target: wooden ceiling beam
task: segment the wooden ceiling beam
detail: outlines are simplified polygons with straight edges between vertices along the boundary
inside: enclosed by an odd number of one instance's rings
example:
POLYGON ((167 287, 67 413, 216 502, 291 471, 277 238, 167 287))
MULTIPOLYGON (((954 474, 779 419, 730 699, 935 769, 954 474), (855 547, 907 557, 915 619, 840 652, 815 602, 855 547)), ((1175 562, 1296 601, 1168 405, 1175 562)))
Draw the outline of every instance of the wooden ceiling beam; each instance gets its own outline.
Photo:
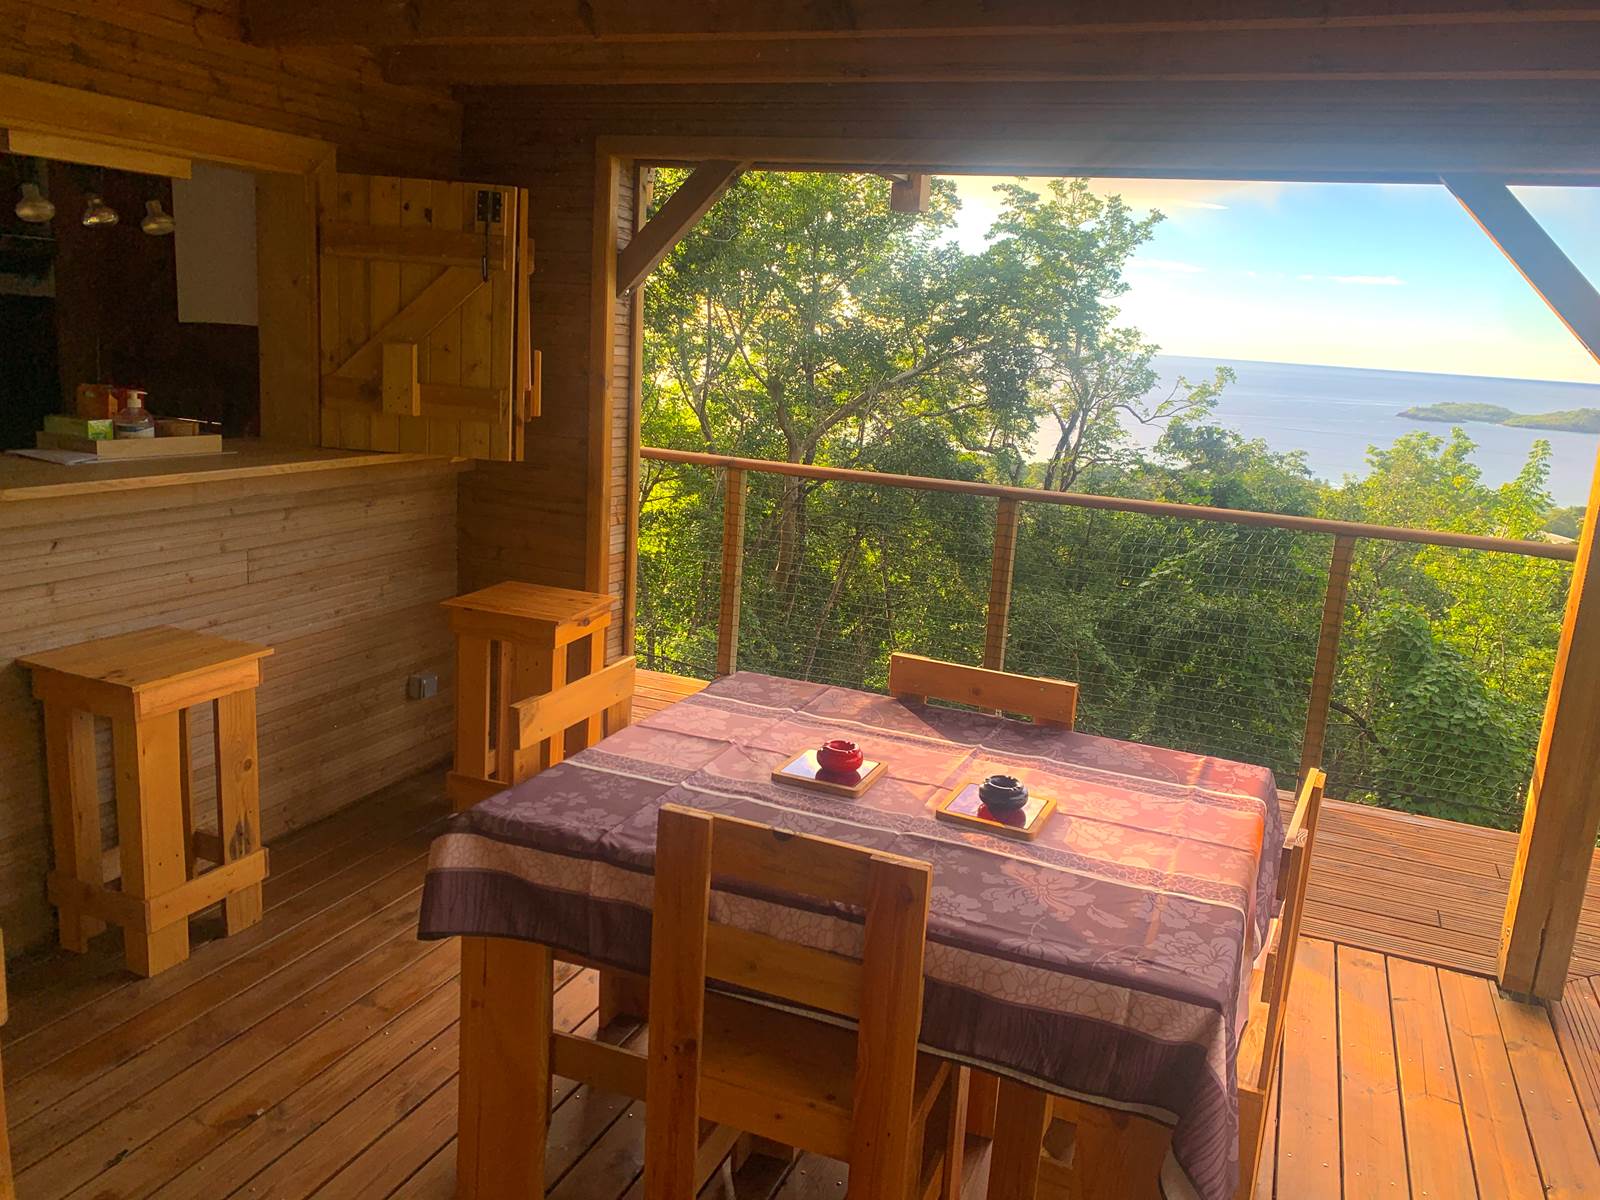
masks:
POLYGON ((265 45, 396 45, 420 42, 543 42, 640 39, 823 38, 844 35, 880 38, 940 34, 1079 32, 1093 33, 1496 24, 1600 19, 1600 7, 1590 0, 1076 0, 1072 5, 1046 0, 852 0, 847 4, 824 4, 809 0, 748 0, 733 4, 699 0, 679 0, 675 4, 610 0, 378 0, 244 0, 245 25, 252 41, 265 45))
POLYGON ((1505 29, 1484 25, 1422 28, 1264 30, 1178 34, 1042 34, 1008 38, 922 37, 886 41, 867 38, 621 42, 399 46, 381 52, 387 78, 406 84, 550 85, 834 84, 838 83, 1225 82, 1325 80, 1507 80, 1600 79, 1600 26, 1582 21, 1505 29))
POLYGON ((1442 182, 1584 347, 1600 363, 1600 293, 1500 179, 1470 175, 1446 175, 1442 182))
POLYGON ((678 188, 659 210, 617 254, 616 295, 621 296, 636 288, 728 189, 748 164, 736 161, 712 161, 701 164, 678 188))
POLYGON ((891 211, 912 214, 921 214, 929 211, 931 196, 931 176, 924 173, 913 173, 892 179, 890 203, 891 211))

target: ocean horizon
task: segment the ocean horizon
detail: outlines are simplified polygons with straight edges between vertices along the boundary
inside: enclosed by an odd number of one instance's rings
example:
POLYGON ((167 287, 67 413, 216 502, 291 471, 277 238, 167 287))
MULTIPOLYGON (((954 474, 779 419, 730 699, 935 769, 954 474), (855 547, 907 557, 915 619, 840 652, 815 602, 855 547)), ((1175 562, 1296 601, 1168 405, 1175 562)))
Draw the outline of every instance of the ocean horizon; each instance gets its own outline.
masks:
MULTIPOLYGON (((1192 380, 1208 378, 1218 365, 1234 369, 1237 378, 1220 396, 1212 419, 1250 439, 1261 439, 1275 452, 1303 451, 1312 474, 1335 485, 1347 475, 1366 475, 1368 447, 1386 448, 1406 432, 1423 431, 1447 437, 1452 424, 1400 418, 1399 413, 1410 406, 1450 402, 1487 403, 1528 414, 1578 408, 1600 408, 1600 384, 1440 374, 1184 356, 1161 355, 1153 362, 1163 382, 1153 394, 1164 396, 1179 375, 1192 380)), ((1549 489, 1556 505, 1585 504, 1600 449, 1600 435, 1463 422, 1460 426, 1477 446, 1473 458, 1487 484, 1498 485, 1519 474, 1535 441, 1548 440, 1552 449, 1549 489)), ((1136 444, 1149 447, 1160 434, 1156 428, 1139 426, 1129 431, 1136 444)), ((1043 427, 1034 447, 1037 456, 1048 457, 1049 430, 1043 427)))

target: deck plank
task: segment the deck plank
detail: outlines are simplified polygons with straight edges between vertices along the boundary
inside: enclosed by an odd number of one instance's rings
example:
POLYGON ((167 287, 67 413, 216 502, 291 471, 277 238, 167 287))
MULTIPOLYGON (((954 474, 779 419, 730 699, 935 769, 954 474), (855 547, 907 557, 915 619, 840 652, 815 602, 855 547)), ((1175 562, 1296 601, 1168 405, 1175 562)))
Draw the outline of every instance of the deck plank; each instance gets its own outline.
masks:
POLYGON ((1566 1064, 1562 1058, 1547 1011, 1540 1007, 1518 1003, 1496 993, 1493 997, 1506 1048, 1522 1101, 1545 1189, 1546 1200, 1572 1200, 1578 1196, 1600 1196, 1600 1169, 1566 1064))
POLYGON ((1344 1195, 1350 1200, 1407 1197, 1409 1192, 1404 1139, 1395 1135, 1402 1127, 1390 997, 1384 957, 1357 947, 1337 947, 1338 1033, 1340 1073, 1340 1139, 1344 1195))
POLYGON ((1387 962, 1408 1169, 1412 1196, 1419 1200, 1435 1197, 1472 1197, 1477 1194, 1460 1095, 1436 968, 1393 958, 1387 962))
POLYGON ((1544 1193, 1534 1152, 1495 1009, 1494 987, 1488 980, 1441 970, 1439 978, 1480 1200, 1540 1200, 1544 1193))
POLYGON ((1281 1070, 1280 1120, 1278 1137, 1277 1192, 1287 1197, 1338 1196, 1341 1178, 1338 1041, 1334 946, 1327 942, 1305 941, 1297 950, 1281 1070))
POLYGON ((1596 992, 1593 978, 1577 977, 1569 981, 1562 1001, 1552 1005, 1551 1017, 1562 1055, 1569 1067, 1575 1089, 1594 1144, 1600 1149, 1600 993, 1596 992))
MULTIPOLYGON (((380 986, 412 968, 434 948, 401 934, 377 946, 204 1059, 188 1064, 142 1095, 131 1090, 122 1094, 117 1110, 86 1126, 81 1108, 58 1113, 59 1125, 18 1132, 20 1176, 29 1191, 62 1195, 94 1176, 109 1154, 119 1156, 134 1152, 171 1125, 182 1114, 214 1097, 232 1082, 249 1074, 380 986)), ((165 1054, 165 1042, 151 1048, 151 1055, 165 1054)))

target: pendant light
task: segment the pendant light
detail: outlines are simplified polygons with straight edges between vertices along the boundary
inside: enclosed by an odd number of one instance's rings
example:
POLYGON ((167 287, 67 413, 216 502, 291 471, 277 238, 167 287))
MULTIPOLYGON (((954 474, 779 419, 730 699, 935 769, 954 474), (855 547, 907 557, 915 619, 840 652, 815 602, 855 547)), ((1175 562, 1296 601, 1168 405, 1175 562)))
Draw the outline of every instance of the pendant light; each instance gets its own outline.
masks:
POLYGON ((115 210, 106 204, 99 194, 89 193, 86 198, 81 224, 87 227, 108 227, 118 223, 119 217, 115 210))
POLYGON ((139 225, 145 234, 153 236, 162 236, 171 235, 175 228, 174 218, 164 211, 160 200, 148 200, 146 204, 146 214, 139 225))
POLYGON ((55 207, 41 192, 37 184, 24 182, 21 186, 21 196, 14 209, 16 216, 25 222, 35 224, 48 223, 55 215, 55 207))

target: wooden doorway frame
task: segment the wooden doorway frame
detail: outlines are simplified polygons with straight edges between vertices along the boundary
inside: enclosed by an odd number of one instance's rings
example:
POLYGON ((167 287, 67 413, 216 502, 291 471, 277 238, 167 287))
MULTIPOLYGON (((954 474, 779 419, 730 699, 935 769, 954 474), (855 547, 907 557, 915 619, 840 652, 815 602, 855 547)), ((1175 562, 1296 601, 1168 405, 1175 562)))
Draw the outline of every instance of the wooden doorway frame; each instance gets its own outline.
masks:
POLYGON ((312 447, 320 444, 318 274, 316 221, 318 193, 332 184, 337 148, 330 142, 0 73, 0 130, 15 130, 102 147, 112 156, 145 154, 204 160, 249 170, 256 174, 261 433, 264 440, 312 447))
MULTIPOLYGON (((1592 767, 1600 752, 1600 701, 1590 696, 1600 665, 1600 465, 1597 461, 1588 520, 1583 530, 1530 794, 1521 832, 1516 871, 1509 890, 1501 944, 1499 983, 1511 995, 1551 1000, 1561 996, 1600 819, 1600 775, 1592 767)), ((741 163, 760 169, 846 169, 956 174, 1100 174, 1108 169, 1061 161, 1060 153, 1038 143, 982 144, 967 140, 641 135, 597 138, 589 512, 589 576, 592 587, 603 588, 608 577, 611 526, 620 498, 612 494, 612 435, 616 418, 611 335, 620 248, 616 243, 618 171, 649 162, 741 163)), ((1414 182, 1442 186, 1463 198, 1458 186, 1470 182, 1489 189, 1493 208, 1463 202, 1470 214, 1584 346, 1596 355, 1595 290, 1510 194, 1504 178, 1461 180, 1419 171, 1352 171, 1347 164, 1337 171, 1263 169, 1227 172, 1222 177, 1281 182, 1414 182)), ((628 495, 620 499, 630 511, 622 603, 625 615, 633 612, 635 590, 640 381, 636 370, 631 381, 628 495)), ((1217 177, 1217 172, 1174 171, 1153 161, 1113 172, 1126 177, 1217 177)), ((1600 161, 1591 174, 1543 181, 1577 186, 1600 184, 1600 161)), ((623 631, 625 653, 632 650, 631 622, 623 631)), ((639 338, 639 302, 635 298, 635 339, 639 338)))

